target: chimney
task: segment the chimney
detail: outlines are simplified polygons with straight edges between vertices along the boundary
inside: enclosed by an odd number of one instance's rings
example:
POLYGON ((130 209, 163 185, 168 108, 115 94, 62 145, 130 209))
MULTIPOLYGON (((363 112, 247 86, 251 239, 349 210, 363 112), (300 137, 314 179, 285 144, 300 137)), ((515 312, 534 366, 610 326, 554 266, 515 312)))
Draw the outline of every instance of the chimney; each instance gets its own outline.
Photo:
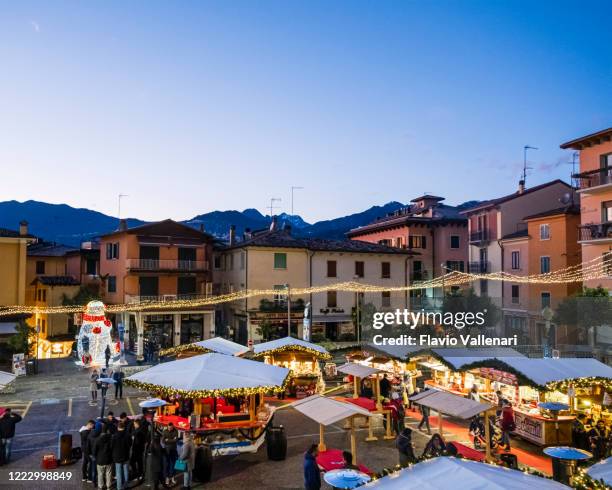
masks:
POLYGON ((525 190, 525 181, 521 179, 522 180, 519 180, 518 190, 518 194, 523 194, 525 190))
POLYGON ((286 222, 285 222, 283 227, 283 231, 288 235, 291 235, 291 230, 292 228, 290 223, 286 222))
POLYGON ((19 234, 20 236, 24 236, 28 235, 28 222, 24 220, 19 222, 19 234))
POLYGON ((232 246, 235 244, 235 232, 236 228, 235 225, 230 225, 229 234, 229 245, 232 246))
POLYGON ((247 240, 252 238, 251 228, 245 228, 244 231, 243 236, 243 240, 247 240))
POLYGON ((206 232, 205 231, 205 227, 204 223, 200 223, 199 227, 199 231, 202 233, 206 232))
POLYGON ((127 223, 126 219, 120 219, 118 231, 126 231, 127 229, 127 223))
POLYGON ((276 231, 277 229, 277 216, 272 216, 271 222, 269 230, 272 231, 276 231))

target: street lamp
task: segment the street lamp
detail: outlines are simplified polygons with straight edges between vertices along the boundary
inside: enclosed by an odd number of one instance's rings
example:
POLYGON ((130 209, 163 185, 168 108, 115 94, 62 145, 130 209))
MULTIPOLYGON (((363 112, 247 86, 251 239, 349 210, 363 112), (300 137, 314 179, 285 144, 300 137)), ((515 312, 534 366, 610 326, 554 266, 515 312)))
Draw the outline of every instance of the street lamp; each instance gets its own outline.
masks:
POLYGON ((290 286, 287 282, 285 285, 287 292, 287 322, 288 320, 287 336, 291 336, 291 307, 290 290, 290 286))
POLYGON ((104 414, 106 403, 106 396, 108 388, 108 386, 116 383, 116 382, 113 378, 107 377, 105 378, 100 378, 97 380, 101 385, 102 402, 101 413, 100 417, 104 419, 104 414))

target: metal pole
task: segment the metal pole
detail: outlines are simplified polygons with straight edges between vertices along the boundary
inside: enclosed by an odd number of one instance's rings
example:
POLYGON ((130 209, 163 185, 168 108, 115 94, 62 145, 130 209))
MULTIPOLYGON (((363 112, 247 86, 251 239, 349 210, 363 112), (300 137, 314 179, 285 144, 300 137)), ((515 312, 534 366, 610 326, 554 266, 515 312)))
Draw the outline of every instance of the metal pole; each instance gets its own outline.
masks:
POLYGON ((290 289, 290 285, 288 284, 286 285, 287 289, 287 304, 288 324, 288 330, 287 335, 291 337, 291 308, 290 289))

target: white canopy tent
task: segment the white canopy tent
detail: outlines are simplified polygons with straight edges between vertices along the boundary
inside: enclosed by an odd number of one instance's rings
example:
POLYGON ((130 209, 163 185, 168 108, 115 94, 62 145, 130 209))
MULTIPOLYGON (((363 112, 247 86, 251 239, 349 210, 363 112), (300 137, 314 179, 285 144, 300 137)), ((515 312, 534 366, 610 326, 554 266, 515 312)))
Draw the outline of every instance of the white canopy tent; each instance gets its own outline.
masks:
POLYGON ((9 385, 16 379, 16 375, 8 372, 2 371, 0 371, 0 389, 2 389, 9 385))
POLYGON ((173 355, 183 353, 195 352, 196 353, 205 353, 214 352, 232 356, 241 356, 250 350, 245 346, 231 341, 221 337, 213 337, 205 340, 187 344, 183 344, 178 346, 168 348, 160 351, 160 355, 173 355))
POLYGON ((513 359, 518 358, 527 359, 523 354, 511 348, 501 347, 493 347, 489 348, 482 348, 478 349, 472 348, 448 348, 432 349, 431 351, 434 356, 451 366, 456 370, 460 370, 464 366, 484 361, 497 359, 503 361, 507 359, 513 359))
POLYGON ((529 488, 536 488, 540 490, 566 490, 570 488, 558 482, 507 468, 468 460, 449 457, 438 457, 414 465, 366 484, 363 488, 372 488, 388 490, 455 490, 459 489, 464 490, 523 490, 529 488))
POLYGON ((586 472, 590 477, 596 480, 602 480, 608 485, 612 486, 612 456, 595 464, 588 468, 586 472))
POLYGON ((296 338, 288 336, 286 337, 254 345, 253 349, 255 356, 262 356, 270 352, 280 349, 294 347, 304 349, 311 352, 321 358, 329 358, 330 356, 329 352, 322 346, 296 338))

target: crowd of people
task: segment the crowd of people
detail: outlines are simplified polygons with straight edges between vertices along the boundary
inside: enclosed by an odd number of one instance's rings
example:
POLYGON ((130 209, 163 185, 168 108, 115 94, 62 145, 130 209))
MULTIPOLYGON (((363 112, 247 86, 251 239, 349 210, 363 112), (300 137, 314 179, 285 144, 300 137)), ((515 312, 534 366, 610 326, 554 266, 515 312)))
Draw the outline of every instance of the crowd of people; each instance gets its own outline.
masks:
POLYGON ((98 392, 104 388, 103 384, 100 379, 108 378, 113 379, 114 383, 115 393, 114 392, 115 399, 123 399, 123 383, 125 375, 120 366, 114 370, 108 366, 101 369, 99 373, 97 369, 93 369, 90 375, 90 382, 89 386, 92 403, 98 400, 98 392))
POLYGON ((581 413, 576 418, 573 423, 572 430, 572 438, 574 447, 586 450, 593 454, 593 460, 599 460, 612 456, 612 433, 601 418, 596 422, 585 414, 581 413))

